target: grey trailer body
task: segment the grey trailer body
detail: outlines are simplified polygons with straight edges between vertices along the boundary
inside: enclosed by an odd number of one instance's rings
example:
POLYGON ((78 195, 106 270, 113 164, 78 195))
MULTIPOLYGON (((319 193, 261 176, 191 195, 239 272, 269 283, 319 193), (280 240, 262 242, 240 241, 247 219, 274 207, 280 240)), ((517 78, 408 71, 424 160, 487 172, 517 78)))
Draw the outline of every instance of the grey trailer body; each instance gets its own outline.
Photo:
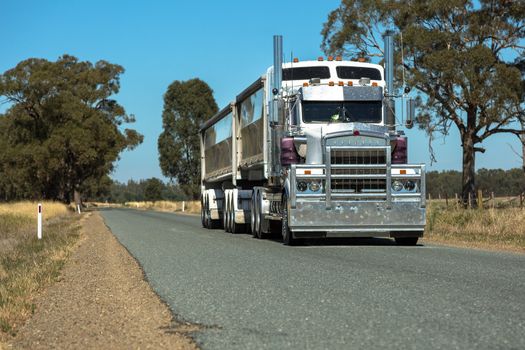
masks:
POLYGON ((285 243, 290 245, 300 238, 317 237, 393 237, 401 244, 415 244, 425 229, 425 168, 423 164, 406 164, 406 138, 394 128, 393 95, 388 93, 382 66, 368 63, 334 60, 287 63, 282 64, 282 76, 275 74, 273 67, 236 97, 233 102, 201 126, 201 137, 202 225, 209 228, 221 227, 230 232, 251 231, 257 238, 263 238, 272 233, 280 233, 285 243))

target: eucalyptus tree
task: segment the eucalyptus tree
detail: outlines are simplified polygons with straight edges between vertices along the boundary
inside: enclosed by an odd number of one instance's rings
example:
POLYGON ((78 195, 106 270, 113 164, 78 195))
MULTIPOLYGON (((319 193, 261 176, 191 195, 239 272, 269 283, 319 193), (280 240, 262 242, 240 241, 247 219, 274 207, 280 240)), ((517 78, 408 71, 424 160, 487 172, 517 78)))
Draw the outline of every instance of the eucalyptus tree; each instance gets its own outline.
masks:
POLYGON ((162 116, 163 122, 163 130, 158 140, 159 160, 162 173, 167 177, 176 181, 189 197, 197 198, 200 192, 199 186, 200 182, 200 147, 198 131, 200 124, 219 111, 211 88, 202 80, 196 78, 186 81, 174 81, 168 88, 164 96, 164 107, 162 116))
POLYGON ((96 182, 109 174, 122 151, 133 148, 142 142, 142 135, 132 129, 123 129, 122 124, 135 122, 134 116, 126 113, 125 109, 113 98, 120 90, 120 76, 124 71, 123 67, 101 60, 93 64, 65 54, 55 62, 33 58, 22 61, 13 68, 0 75, 0 95, 9 107, 0 119, 0 135, 2 151, 0 155, 0 189, 6 199, 39 198, 60 199, 68 203, 74 195, 76 201, 80 202, 80 192, 85 182, 96 182))
POLYGON ((398 64, 403 53, 403 65, 399 64, 396 73, 399 78, 404 73, 407 84, 421 95, 419 125, 429 133, 431 138, 436 133, 449 134, 450 128, 458 128, 463 157, 462 193, 463 201, 467 201, 469 196, 475 198, 475 160, 477 152, 486 152, 482 143, 493 135, 504 134, 520 137, 525 131, 520 125, 524 120, 523 86, 519 66, 524 61, 525 2, 506 0, 405 0, 343 0, 338 8, 330 13, 322 31, 323 38, 322 47, 329 54, 382 56, 382 41, 380 33, 386 29, 394 29, 398 34, 396 42, 403 43, 403 47, 398 47, 398 64))

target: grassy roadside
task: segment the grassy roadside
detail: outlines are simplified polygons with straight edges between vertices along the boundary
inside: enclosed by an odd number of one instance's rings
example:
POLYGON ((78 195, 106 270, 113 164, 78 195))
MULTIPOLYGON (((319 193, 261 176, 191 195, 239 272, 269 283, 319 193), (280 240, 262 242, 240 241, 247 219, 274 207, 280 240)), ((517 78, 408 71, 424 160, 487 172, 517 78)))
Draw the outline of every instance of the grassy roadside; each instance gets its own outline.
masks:
MULTIPOLYGON (((157 201, 153 202, 149 201, 143 201, 139 202, 127 202, 123 204, 107 203, 91 203, 98 207, 124 207, 137 209, 162 211, 169 212, 182 212, 183 206, 183 201, 157 201)), ((184 201, 184 213, 193 214, 200 214, 200 201, 184 201)))
POLYGON ((500 208, 478 209, 446 208, 439 204, 431 202, 427 208, 427 223, 424 241, 455 245, 464 247, 525 252, 525 210, 518 208, 500 208))
POLYGON ((0 204, 0 342, 6 340, 16 334, 17 330, 31 315, 35 310, 34 298, 45 287, 57 279, 60 270, 75 243, 79 237, 79 216, 73 215, 66 205, 55 203, 44 203, 44 224, 42 241, 36 238, 36 203, 23 202, 25 203, 0 204))

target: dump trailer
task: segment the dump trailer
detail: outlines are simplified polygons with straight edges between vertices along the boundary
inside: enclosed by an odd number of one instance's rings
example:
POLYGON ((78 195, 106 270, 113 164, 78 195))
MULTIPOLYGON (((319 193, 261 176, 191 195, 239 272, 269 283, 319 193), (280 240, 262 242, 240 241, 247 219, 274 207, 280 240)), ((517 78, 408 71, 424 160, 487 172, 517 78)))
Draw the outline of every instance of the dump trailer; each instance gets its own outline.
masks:
MULTIPOLYGON (((402 131, 396 131, 395 105, 393 91, 393 33, 385 33, 385 67, 361 61, 347 61, 331 57, 310 61, 282 62, 282 37, 274 36, 274 63, 265 73, 238 95, 232 102, 203 124, 200 129, 201 155, 201 222, 205 228, 223 228, 228 232, 251 232, 256 238, 264 238, 272 234, 281 234, 284 244, 291 245, 304 238, 339 237, 393 237, 398 244, 415 245, 425 229, 425 165, 407 163, 407 139, 402 131)), ((411 124, 414 104, 410 99, 407 104, 407 124, 411 124)))

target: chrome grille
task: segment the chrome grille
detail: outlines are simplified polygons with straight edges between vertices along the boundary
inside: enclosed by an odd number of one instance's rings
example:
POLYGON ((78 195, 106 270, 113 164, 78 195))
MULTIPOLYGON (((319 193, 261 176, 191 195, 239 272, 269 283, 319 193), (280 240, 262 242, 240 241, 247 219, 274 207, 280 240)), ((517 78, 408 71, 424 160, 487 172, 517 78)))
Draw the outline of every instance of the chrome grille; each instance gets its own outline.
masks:
POLYGON ((363 178, 355 177, 355 175, 364 175, 363 177, 371 175, 386 175, 386 164, 387 160, 386 153, 386 148, 380 148, 378 149, 365 150, 347 149, 331 149, 330 153, 332 165, 361 165, 365 167, 361 168, 353 168, 345 169, 334 167, 331 171, 332 175, 350 175, 354 178, 333 178, 331 181, 331 190, 335 192, 366 193, 382 193, 386 192, 386 179, 363 178), (366 168, 366 165, 372 165, 376 166, 384 165, 384 167, 366 168))
POLYGON ((363 150, 339 150, 331 150, 331 164, 386 164, 386 158, 385 149, 363 150))

